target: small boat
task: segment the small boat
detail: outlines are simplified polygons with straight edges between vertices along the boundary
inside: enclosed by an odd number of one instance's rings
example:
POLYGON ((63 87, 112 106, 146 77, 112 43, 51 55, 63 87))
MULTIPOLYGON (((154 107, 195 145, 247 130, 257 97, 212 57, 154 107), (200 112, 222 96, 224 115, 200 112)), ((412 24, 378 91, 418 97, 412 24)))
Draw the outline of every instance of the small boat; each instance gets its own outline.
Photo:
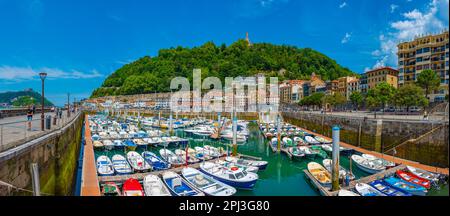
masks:
POLYGON ((220 153, 213 150, 208 150, 204 148, 197 146, 195 147, 194 148, 197 153, 202 153, 200 154, 206 155, 212 158, 216 158, 220 156, 220 153))
POLYGON ((311 151, 315 153, 322 158, 327 158, 328 156, 326 152, 322 150, 323 149, 319 146, 315 145, 316 146, 310 146, 311 151))
MULTIPOLYGON (((324 144, 321 146, 324 151, 330 154, 331 152, 332 154, 332 144, 324 144)), ((342 152, 347 150, 347 149, 343 147, 339 147, 339 151, 342 152)))
POLYGON ((105 196, 121 196, 121 192, 119 188, 116 183, 112 182, 106 182, 102 187, 102 194, 105 196))
POLYGON ((91 139, 93 140, 91 141, 99 141, 101 137, 97 134, 93 134, 95 135, 92 135, 91 139))
POLYGON ((137 144, 132 141, 132 140, 126 140, 125 139, 124 144, 127 148, 128 149, 134 151, 136 149, 137 145, 137 144))
POLYGON ((430 172, 417 168, 411 166, 407 166, 407 170, 416 176, 427 180, 435 182, 439 181, 440 175, 435 173, 430 172))
POLYGON ((184 158, 185 162, 187 157, 187 160, 190 165, 191 164, 200 162, 200 160, 199 159, 195 157, 191 157, 189 153, 186 156, 186 151, 181 149, 176 149, 175 152, 176 155, 180 157, 184 158))
POLYGON ((377 173, 386 169, 386 167, 381 165, 380 164, 366 159, 358 155, 355 154, 351 156, 351 159, 356 163, 357 167, 364 171, 368 173, 373 174, 377 173))
POLYGON ((214 146, 204 145, 204 149, 205 153, 209 155, 214 158, 219 157, 222 155, 218 148, 212 147, 214 146))
POLYGON ((137 180, 133 178, 128 178, 123 184, 122 190, 124 196, 144 196, 144 192, 142 187, 138 180, 137 180))
POLYGON ((145 176, 143 180, 144 189, 146 197, 147 196, 171 196, 171 194, 168 189, 163 182, 157 175, 150 174, 146 176, 145 176))
POLYGON ((356 193, 349 190, 341 189, 340 189, 338 193, 338 196, 360 196, 360 195, 356 193))
POLYGON ((357 183, 355 186, 355 190, 360 194, 363 196, 385 196, 387 195, 377 190, 371 186, 365 183, 357 183))
POLYGON ((283 137, 282 140, 283 146, 287 147, 291 147, 296 146, 296 143, 295 145, 291 138, 287 137, 283 137))
POLYGON ((387 195, 388 196, 412 196, 411 194, 397 189, 392 187, 383 181, 381 180, 376 180, 368 184, 377 190, 387 195))
POLYGON ((379 158, 369 154, 362 154, 362 157, 370 161, 374 161, 372 162, 377 163, 384 167, 389 168, 395 167, 396 164, 393 162, 385 160, 386 159, 379 158))
POLYGON ((267 168, 268 162, 267 161, 257 160, 252 160, 240 158, 229 156, 225 158, 226 161, 241 165, 258 167, 259 170, 263 170, 267 168))
POLYGON ((236 166, 228 168, 218 163, 206 162, 200 164, 200 171, 206 174, 211 176, 216 179, 230 186, 242 189, 253 189, 258 179, 257 173, 247 172, 236 166))
POLYGON ((319 142, 323 144, 327 144, 332 143, 332 141, 319 136, 315 136, 315 139, 319 142))
POLYGON ((114 147, 126 147, 125 143, 121 140, 114 140, 113 143, 114 147))
POLYGON ((392 176, 383 180, 392 187, 396 188, 396 189, 410 193, 414 195, 421 196, 425 196, 427 192, 428 192, 426 188, 419 185, 414 184, 403 180, 392 176))
POLYGON ((161 170, 169 169, 171 167, 170 163, 169 163, 158 157, 155 153, 148 151, 143 151, 141 155, 150 165, 154 171, 161 170))
POLYGON ((289 149, 288 147, 288 152, 291 154, 294 159, 299 159, 304 157, 305 155, 303 151, 301 151, 299 147, 290 147, 289 149))
POLYGON ((318 152, 313 152, 309 146, 301 146, 299 147, 298 147, 301 152, 308 158, 310 159, 314 159, 316 157, 317 153, 318 152))
MULTIPOLYGON (((341 166, 339 166, 339 178, 344 179, 348 176, 348 179, 351 181, 355 179, 355 176, 351 173, 346 170, 346 169, 341 166)), ((332 173, 332 160, 330 159, 325 159, 321 162, 323 162, 323 166, 331 173, 332 173)))
POLYGON ((403 171, 404 170, 397 170, 396 172, 397 176, 404 180, 405 181, 418 185, 419 185, 428 189, 430 189, 431 185, 430 181, 420 177, 418 177, 411 173, 403 171))
POLYGON ((111 161, 107 156, 103 155, 97 158, 97 171, 100 176, 105 176, 112 175, 114 174, 114 170, 113 165, 111 161))
POLYGON ((144 139, 148 139, 150 138, 139 139, 141 138, 138 138, 131 140, 139 147, 147 146, 148 144, 148 142, 145 142, 144 139))
POLYGON ((306 142, 300 137, 295 137, 294 136, 293 141, 296 145, 306 145, 306 142))
POLYGON ((222 160, 219 160, 215 162, 223 166, 228 168, 237 167, 245 171, 250 172, 257 173, 259 170, 259 168, 255 166, 249 166, 235 163, 222 160))
POLYGON ((101 141, 95 140, 97 141, 93 141, 93 144, 94 148, 99 148, 104 147, 104 145, 101 141))
POLYGON ((119 175, 130 174, 134 172, 124 156, 117 154, 112 157, 112 162, 115 172, 119 175))
POLYGON ((111 150, 113 149, 115 145, 114 144, 111 140, 104 140, 102 141, 104 146, 107 150, 111 150))
POLYGON ((326 187, 331 185, 331 175, 324 167, 319 164, 315 162, 309 162, 307 166, 308 170, 315 179, 321 184, 326 187))
POLYGON ((164 182, 170 191, 172 195, 177 196, 204 196, 204 193, 199 190, 192 185, 176 173, 172 171, 165 171, 162 175, 163 182, 164 182))
POLYGON ((143 172, 147 171, 151 169, 151 167, 144 159, 140 154, 134 151, 129 151, 127 154, 127 158, 129 163, 134 170, 139 172, 143 172))
POLYGON ((231 196, 235 194, 236 193, 236 189, 217 180, 212 177, 205 174, 201 172, 196 169, 188 167, 189 168, 184 168, 182 171, 182 176, 189 182, 193 185, 198 188, 202 191, 207 195, 214 196, 231 196))
POLYGON ((185 159, 179 156, 178 156, 171 151, 167 149, 160 149, 159 153, 164 160, 169 163, 174 167, 176 167, 181 166, 185 164, 185 159))
POLYGON ((306 142, 312 145, 316 144, 320 144, 320 142, 316 140, 316 139, 311 136, 305 136, 304 138, 306 142))

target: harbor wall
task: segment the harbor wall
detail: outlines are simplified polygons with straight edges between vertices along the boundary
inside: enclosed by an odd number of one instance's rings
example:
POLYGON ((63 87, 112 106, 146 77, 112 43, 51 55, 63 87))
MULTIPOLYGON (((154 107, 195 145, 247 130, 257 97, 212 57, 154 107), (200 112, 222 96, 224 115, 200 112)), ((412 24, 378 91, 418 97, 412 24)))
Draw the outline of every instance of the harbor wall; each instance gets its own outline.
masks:
MULTIPOLYGON (((77 158, 79 153, 81 140, 81 133, 84 116, 85 115, 81 114, 65 127, 52 133, 24 145, 29 145, 27 147, 12 153, 4 157, 0 158, 0 180, 26 190, 32 190, 31 169, 31 163, 37 163, 39 168, 39 177, 40 187, 42 195, 72 195, 72 191, 74 187, 77 164, 77 158)), ((17 195, 33 195, 29 192, 12 190, 4 186, 0 186, 0 196, 17 195)))
POLYGON ((448 136, 449 130, 448 123, 441 127, 442 123, 438 124, 431 122, 420 121, 386 120, 339 116, 322 114, 286 112, 282 114, 285 121, 331 138, 331 127, 338 124, 341 128, 340 139, 343 142, 372 151, 381 152, 393 155, 392 147, 403 144, 395 148, 396 153, 395 156, 425 164, 440 167, 449 167, 448 152, 448 136), (406 141, 420 136, 436 127, 440 128, 422 138, 416 142, 401 144, 406 141))

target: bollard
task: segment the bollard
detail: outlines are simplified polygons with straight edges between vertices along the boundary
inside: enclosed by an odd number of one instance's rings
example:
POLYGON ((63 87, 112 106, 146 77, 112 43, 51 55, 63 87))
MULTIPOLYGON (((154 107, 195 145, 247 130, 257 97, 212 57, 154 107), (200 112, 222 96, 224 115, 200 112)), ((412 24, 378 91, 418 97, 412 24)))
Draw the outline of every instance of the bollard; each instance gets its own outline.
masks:
POLYGON ((339 126, 335 125, 332 129, 332 191, 340 190, 339 189, 339 152, 340 148, 339 144, 340 138, 339 136, 340 130, 339 126))

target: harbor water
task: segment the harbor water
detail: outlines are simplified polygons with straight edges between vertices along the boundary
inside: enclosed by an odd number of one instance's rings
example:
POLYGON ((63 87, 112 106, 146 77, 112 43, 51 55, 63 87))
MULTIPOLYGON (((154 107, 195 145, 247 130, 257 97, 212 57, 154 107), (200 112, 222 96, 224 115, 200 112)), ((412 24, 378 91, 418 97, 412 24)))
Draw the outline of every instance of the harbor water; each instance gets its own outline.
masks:
MULTIPOLYGON (((249 129, 251 133, 246 143, 238 146, 238 153, 259 157, 263 160, 270 162, 265 170, 258 171, 259 179, 253 190, 238 190, 236 196, 320 196, 319 192, 308 180, 303 171, 312 160, 304 158, 298 161, 290 159, 286 154, 273 152, 267 141, 260 132, 256 123, 250 123, 249 129)), ((176 130, 174 135, 189 139, 189 147, 209 145, 216 147, 222 147, 227 150, 228 141, 213 140, 196 136, 189 136, 182 130, 176 130)), ((100 150, 95 151, 96 156, 105 155, 111 157, 115 154, 126 155, 126 149, 122 150, 114 150, 110 151, 100 150)), ((438 190, 433 189, 427 194, 430 196, 437 195, 448 196, 448 183, 438 190)), ((347 169, 350 169, 350 161, 349 156, 340 154, 340 165, 347 169)), ((357 179, 370 175, 360 170, 354 164, 353 163, 352 170, 357 179)), ((163 147, 152 147, 148 146, 146 150, 154 152, 159 155, 159 150, 163 147)), ((317 156, 314 161, 322 164, 323 158, 317 156)), ((136 151, 140 153, 146 149, 137 149, 136 151)), ((177 147, 167 147, 172 150, 177 147)), ((231 153, 231 148, 228 149, 231 153)))

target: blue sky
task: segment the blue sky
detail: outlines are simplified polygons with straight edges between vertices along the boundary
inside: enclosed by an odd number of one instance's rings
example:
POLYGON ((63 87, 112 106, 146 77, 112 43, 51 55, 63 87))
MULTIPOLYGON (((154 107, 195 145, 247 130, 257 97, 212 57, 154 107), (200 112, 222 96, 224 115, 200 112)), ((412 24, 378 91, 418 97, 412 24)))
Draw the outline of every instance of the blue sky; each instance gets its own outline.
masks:
POLYGON ((132 0, 128 1, 102 0, 93 1, 81 0, 74 1, 42 0, 0 0, 0 91, 18 90, 30 87, 40 91, 40 83, 36 73, 46 70, 50 75, 46 83, 46 96, 58 104, 64 104, 67 92, 78 98, 88 97, 93 89, 99 86, 107 76, 123 65, 145 55, 155 56, 159 49, 178 46, 193 47, 211 40, 217 44, 229 44, 244 36, 248 32, 253 43, 266 42, 313 48, 335 59, 339 64, 359 73, 372 68, 385 65, 396 67, 395 45, 398 41, 410 39, 416 35, 448 29, 448 0, 325 0, 321 1, 285 0, 230 0, 216 1, 212 0, 146 1, 132 0))

